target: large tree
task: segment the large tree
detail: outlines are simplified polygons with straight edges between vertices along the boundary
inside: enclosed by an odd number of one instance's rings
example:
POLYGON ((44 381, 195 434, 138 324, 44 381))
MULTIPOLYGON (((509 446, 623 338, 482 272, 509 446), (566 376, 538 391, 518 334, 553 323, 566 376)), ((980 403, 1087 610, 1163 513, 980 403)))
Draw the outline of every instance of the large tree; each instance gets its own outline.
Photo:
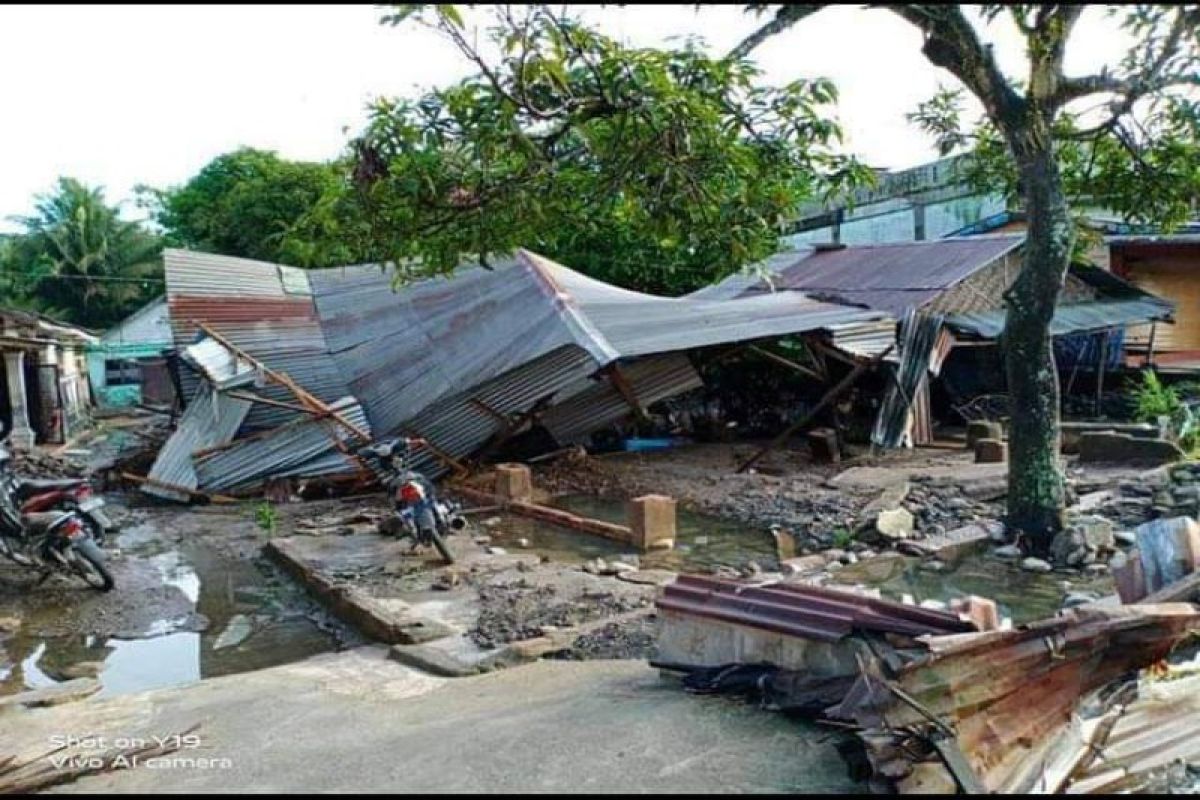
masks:
POLYGON ((162 290, 160 239, 137 222, 121 219, 118 207, 106 205, 102 189, 88 186, 72 178, 60 178, 55 192, 38 197, 34 216, 15 218, 25 231, 9 238, 1 252, 7 292, 17 304, 41 310, 85 327, 104 328, 129 314, 162 290))
POLYGON ((346 169, 335 163, 290 161, 268 151, 243 148, 216 157, 183 185, 164 190, 139 186, 142 202, 151 209, 169 244, 222 254, 306 267, 336 265, 359 260, 361 254, 355 247, 355 230, 338 215, 321 213, 319 224, 308 219, 339 195, 345 181, 346 169))
POLYGON ((477 68, 476 74, 451 87, 432 91, 414 100, 382 100, 373 106, 370 127, 354 142, 356 191, 344 199, 370 220, 376 250, 422 274, 449 271, 469 256, 486 261, 520 247, 535 249, 598 278, 647 292, 678 293, 698 288, 774 251, 781 227, 802 199, 867 178, 868 170, 833 151, 841 132, 828 116, 837 93, 827 80, 799 80, 779 88, 760 85, 758 70, 746 59, 709 58, 696 41, 672 50, 629 48, 544 5, 493 7, 488 38, 479 46, 453 6, 403 6, 385 22, 416 21, 438 31, 477 68))
MULTIPOLYGON (((1029 220, 1023 269, 1006 295, 1007 315, 1003 338, 1011 411, 1008 523, 1026 534, 1034 549, 1043 552, 1064 521, 1064 481, 1059 458, 1059 387, 1048 329, 1069 264, 1075 233, 1065 191, 1062 162, 1064 141, 1092 141, 1090 153, 1111 154, 1113 142, 1129 151, 1155 148, 1153 126, 1194 126, 1198 108, 1194 94, 1176 93, 1177 87, 1200 86, 1200 5, 1134 5, 1109 9, 1136 38, 1136 45, 1110 66, 1093 75, 1069 76, 1064 71, 1064 54, 1085 6, 1060 4, 966 6, 951 5, 894 5, 881 7, 915 26, 923 35, 922 52, 933 66, 947 70, 982 104, 996 144, 1001 143, 1012 166, 1013 183, 1029 220), (1004 15, 1013 22, 1026 42, 1028 73, 1015 79, 1002 73, 990 45, 981 38, 983 26, 1004 15), (1123 123, 1136 111, 1151 121, 1141 142, 1133 141, 1123 123), (1081 100, 1106 100, 1099 118, 1079 114, 1081 100), (969 17, 976 12, 982 24, 975 25, 969 17)), ((772 11, 771 19, 733 51, 738 58, 825 7, 819 4, 772 6, 756 4, 748 8, 757 13, 772 11)), ((1143 204, 1157 202, 1151 181, 1142 184, 1143 204)), ((932 127, 953 132, 953 126, 940 126, 933 112, 932 127)))

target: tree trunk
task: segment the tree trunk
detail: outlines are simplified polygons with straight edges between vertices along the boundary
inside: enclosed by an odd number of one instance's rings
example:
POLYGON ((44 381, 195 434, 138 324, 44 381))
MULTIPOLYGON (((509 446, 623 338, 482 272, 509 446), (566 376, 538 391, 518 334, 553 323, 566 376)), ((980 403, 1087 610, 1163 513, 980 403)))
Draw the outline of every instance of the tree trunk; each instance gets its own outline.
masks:
POLYGON ((1008 312, 1003 338, 1010 405, 1010 462, 1008 478, 1008 526, 1023 533, 1033 553, 1045 554, 1053 537, 1064 525, 1065 486, 1060 457, 1060 390, 1049 327, 1068 268, 1072 241, 1072 224, 1063 192, 1057 162, 1046 137, 1037 137, 1040 141, 1032 147, 1012 146, 1021 172, 1028 225, 1023 267, 1007 296, 1008 312))

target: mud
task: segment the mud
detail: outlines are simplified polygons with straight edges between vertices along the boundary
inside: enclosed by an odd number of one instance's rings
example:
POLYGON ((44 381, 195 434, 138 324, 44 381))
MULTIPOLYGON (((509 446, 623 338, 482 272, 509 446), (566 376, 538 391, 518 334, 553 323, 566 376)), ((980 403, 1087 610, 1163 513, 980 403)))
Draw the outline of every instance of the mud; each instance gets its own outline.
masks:
POLYGON ((564 597, 562 591, 551 585, 531 586, 525 581, 484 586, 479 587, 480 612, 474 627, 467 634, 481 648, 491 649, 510 642, 542 636, 547 627, 564 628, 646 607, 651 604, 650 598, 621 596, 609 591, 594 591, 574 597, 564 597))
POLYGON ((631 660, 652 660, 656 654, 657 623, 653 614, 647 614, 622 623, 610 623, 577 638, 570 647, 557 653, 548 654, 548 658, 564 660, 616 659, 631 660))

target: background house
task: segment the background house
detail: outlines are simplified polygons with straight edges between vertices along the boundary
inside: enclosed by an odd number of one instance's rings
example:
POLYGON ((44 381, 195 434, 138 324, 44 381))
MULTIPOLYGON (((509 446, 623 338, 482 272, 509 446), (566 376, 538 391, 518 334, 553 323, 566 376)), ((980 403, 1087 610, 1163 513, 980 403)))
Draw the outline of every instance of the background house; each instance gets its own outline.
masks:
POLYGON ((166 297, 162 296, 149 303, 103 334, 99 341, 87 347, 88 372, 98 405, 106 407, 128 406, 143 402, 169 404, 173 401, 174 393, 164 352, 173 347, 166 297))

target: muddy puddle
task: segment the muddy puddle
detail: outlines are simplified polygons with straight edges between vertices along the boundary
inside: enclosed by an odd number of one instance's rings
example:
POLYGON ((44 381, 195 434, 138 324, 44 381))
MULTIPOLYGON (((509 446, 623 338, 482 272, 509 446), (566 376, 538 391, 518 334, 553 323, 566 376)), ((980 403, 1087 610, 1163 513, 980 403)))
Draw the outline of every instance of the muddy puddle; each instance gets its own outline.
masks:
POLYGON ((189 683, 200 679, 279 665, 338 648, 334 629, 314 611, 300 589, 268 566, 222 555, 216 548, 196 542, 167 546, 149 525, 135 526, 119 535, 114 545, 121 553, 112 560, 119 586, 106 596, 67 584, 27 588, 20 596, 6 595, 0 602, 0 616, 13 615, 22 621, 15 634, 0 635, 0 694, 10 694, 77 677, 97 677, 102 686, 99 696, 110 696, 189 683))
MULTIPOLYGON (((776 570, 778 563, 774 541, 769 533, 753 526, 679 509, 677 513, 677 531, 675 548, 668 551, 653 551, 636 555, 642 568, 705 573, 719 565, 741 568, 754 561, 764 570, 776 570)), ((528 549, 557 561, 576 562, 597 558, 607 559, 631 554, 631 548, 595 535, 579 532, 517 515, 504 515, 500 524, 488 531, 497 545, 508 548, 523 538, 528 541, 528 549)), ((622 524, 626 523, 625 503, 621 501, 580 494, 554 497, 547 504, 579 515, 622 524)))
POLYGON ((879 588, 884 597, 899 600, 907 593, 917 602, 932 600, 944 602, 973 594, 990 598, 996 601, 1003 616, 1009 617, 1016 625, 1055 615, 1068 592, 1086 592, 1101 598, 1114 594, 1115 588, 1110 576, 1087 578, 1059 573, 1033 573, 1022 570, 1012 561, 998 558, 986 553, 973 553, 948 564, 944 572, 936 572, 922 568, 920 559, 894 554, 887 554, 858 562, 835 573, 834 582, 844 584, 855 584, 879 588))

